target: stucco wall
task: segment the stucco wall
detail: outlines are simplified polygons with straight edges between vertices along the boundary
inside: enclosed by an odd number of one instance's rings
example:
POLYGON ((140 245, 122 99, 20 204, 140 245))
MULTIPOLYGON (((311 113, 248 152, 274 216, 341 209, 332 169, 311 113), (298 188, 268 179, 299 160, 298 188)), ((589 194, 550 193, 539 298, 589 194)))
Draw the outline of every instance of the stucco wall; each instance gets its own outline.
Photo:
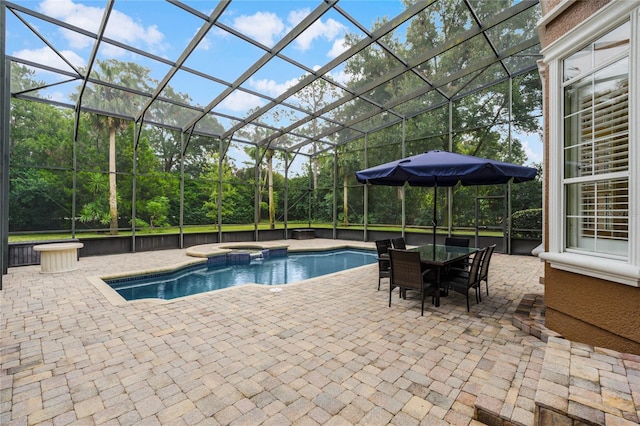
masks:
POLYGON ((640 288, 615 283, 551 268, 547 264, 545 268, 545 303, 546 309, 545 322, 547 327, 561 334, 568 339, 625 352, 640 354, 640 288))

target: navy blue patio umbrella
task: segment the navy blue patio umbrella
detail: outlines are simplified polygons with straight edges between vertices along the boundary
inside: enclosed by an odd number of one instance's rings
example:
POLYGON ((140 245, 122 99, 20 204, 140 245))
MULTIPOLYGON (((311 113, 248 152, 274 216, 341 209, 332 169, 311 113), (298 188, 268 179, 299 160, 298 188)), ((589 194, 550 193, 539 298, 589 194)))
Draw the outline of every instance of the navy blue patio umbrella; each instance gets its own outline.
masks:
POLYGON ((533 180, 537 174, 537 169, 520 165, 444 151, 434 150, 397 160, 356 172, 356 178, 361 183, 367 183, 375 185, 401 186, 407 183, 413 187, 434 187, 433 225, 433 243, 435 247, 437 220, 437 187, 452 187, 460 183, 465 186, 503 184, 513 179, 514 184, 533 180))

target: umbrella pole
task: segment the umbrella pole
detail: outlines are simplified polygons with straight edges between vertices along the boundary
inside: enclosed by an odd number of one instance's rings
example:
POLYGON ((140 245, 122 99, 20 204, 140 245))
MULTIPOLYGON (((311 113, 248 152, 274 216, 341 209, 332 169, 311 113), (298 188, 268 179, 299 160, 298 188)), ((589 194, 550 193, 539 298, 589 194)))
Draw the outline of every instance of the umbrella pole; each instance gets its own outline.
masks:
POLYGON ((434 259, 435 257, 436 240, 437 220, 437 179, 434 186, 434 193, 433 214, 433 243, 434 259))

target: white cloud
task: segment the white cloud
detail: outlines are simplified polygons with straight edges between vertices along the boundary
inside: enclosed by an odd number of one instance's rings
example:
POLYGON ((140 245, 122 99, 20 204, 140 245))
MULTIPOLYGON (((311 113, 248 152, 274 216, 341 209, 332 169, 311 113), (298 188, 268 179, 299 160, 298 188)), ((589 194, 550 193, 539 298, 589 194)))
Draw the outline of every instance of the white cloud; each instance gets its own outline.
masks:
POLYGON ((122 58, 131 53, 130 52, 117 46, 106 43, 102 43, 101 46, 101 56, 108 58, 122 58))
MULTIPOLYGON (((93 7, 84 5, 76 4, 71 0, 44 0, 39 5, 40 11, 49 16, 63 21, 86 30, 93 32, 97 32, 103 15, 104 8, 93 7)), ((72 48, 82 49, 89 46, 95 41, 90 38, 71 31, 62 29, 61 32, 67 40, 72 48)))
POLYGON ((59 31, 67 41, 69 43, 69 47, 80 50, 89 47, 93 46, 95 40, 89 37, 80 34, 73 31, 62 28, 60 28, 59 31))
POLYGON ((70 102, 69 98, 65 96, 62 92, 56 91, 47 94, 47 98, 55 102, 65 103, 69 103, 70 102))
POLYGON ((524 142, 523 145, 525 153, 526 153, 529 164, 536 163, 540 163, 542 160, 540 153, 533 151, 529 146, 527 142, 524 142))
MULTIPOLYGON (((311 11, 307 8, 291 11, 287 17, 287 28, 277 15, 271 12, 258 12, 252 15, 244 15, 234 18, 232 26, 236 29, 240 31, 266 46, 273 46, 278 38, 301 22, 311 11)), ((299 50, 304 51, 310 49, 313 41, 319 38, 323 38, 330 42, 344 34, 346 29, 344 25, 333 19, 330 18, 325 21, 319 20, 313 23, 310 27, 297 37, 294 43, 299 50)))
POLYGON ((264 100, 260 98, 250 94, 237 90, 235 90, 226 98, 220 103, 219 108, 225 109, 230 111, 243 113, 253 108, 261 106, 265 104, 264 100))
POLYGON ((107 37, 131 44, 135 44, 138 40, 149 46, 160 46, 164 38, 164 34, 158 30, 156 25, 145 27, 136 22, 129 16, 114 10, 111 15, 105 33, 107 37))
POLYGON ((335 58, 341 54, 349 48, 349 47, 345 42, 345 38, 340 38, 335 40, 332 47, 328 53, 326 54, 330 58, 335 58))
POLYGON ((519 135, 518 139, 519 139, 521 143, 525 153, 527 157, 528 164, 538 163, 542 163, 543 160, 542 155, 542 144, 541 139, 539 135, 535 133, 519 135))
MULTIPOLYGON (((231 36, 228 32, 221 29, 217 27, 212 27, 209 31, 206 36, 202 39, 196 48, 196 50, 200 50, 207 51, 213 47, 214 43, 212 39, 216 37, 224 38, 228 38, 231 36)), ((194 32, 194 37, 197 32, 198 31, 194 32)))
MULTIPOLYGON (((252 15, 242 15, 235 18, 232 23, 232 27, 259 42, 270 47, 283 35, 301 22, 310 12, 309 7, 288 12, 286 27, 283 22, 274 12, 257 12, 252 15)), ((317 20, 294 40, 294 46, 301 51, 306 51, 310 49, 314 41, 321 38, 329 42, 336 41, 328 53, 328 57, 335 57, 344 50, 344 43, 342 38, 346 30, 346 26, 335 20, 330 18, 325 21, 317 20)))
POLYGON ((252 77, 249 81, 249 84, 259 92, 273 97, 277 97, 291 87, 298 83, 299 80, 297 78, 291 79, 282 83, 279 83, 274 80, 270 79, 266 79, 254 80, 252 77))
POLYGON ((276 14, 268 12, 258 12, 251 16, 243 15, 234 19, 232 26, 236 29, 259 42, 267 46, 273 46, 275 43, 274 38, 282 33, 285 28, 283 23, 276 14))
MULTIPOLYGON (((39 49, 24 49, 13 53, 13 56, 37 63, 42 64, 65 71, 73 71, 53 50, 46 46, 39 49)), ((71 50, 64 50, 60 52, 71 64, 77 67, 81 67, 85 65, 84 59, 71 50)), ((39 72, 44 72, 40 70, 36 70, 39 72)))
POLYGON ((331 77, 336 82, 346 86, 352 80, 354 76, 343 69, 340 70, 327 73, 327 75, 331 77))
POLYGON ((212 47, 212 43, 210 38, 206 35, 198 44, 196 47, 196 50, 200 50, 207 51, 212 47))
POLYGON ((287 19, 287 22, 293 27, 300 23, 304 18, 310 14, 311 10, 309 8, 305 8, 303 9, 295 10, 290 12, 287 19))
POLYGON ((304 51, 308 50, 315 39, 319 38, 323 38, 328 41, 332 41, 346 32, 344 25, 330 18, 324 22, 320 20, 315 21, 311 26, 296 38, 295 43, 298 49, 304 51))
MULTIPOLYGON (((164 34, 154 25, 145 27, 129 16, 117 10, 112 10, 105 33, 106 37, 137 46, 143 45, 156 52, 163 50, 164 34)), ((43 0, 38 7, 46 15, 92 32, 97 32, 105 9, 76 3, 71 0, 43 0)), ((81 49, 92 45, 94 39, 66 30, 60 30, 72 48, 81 49)))

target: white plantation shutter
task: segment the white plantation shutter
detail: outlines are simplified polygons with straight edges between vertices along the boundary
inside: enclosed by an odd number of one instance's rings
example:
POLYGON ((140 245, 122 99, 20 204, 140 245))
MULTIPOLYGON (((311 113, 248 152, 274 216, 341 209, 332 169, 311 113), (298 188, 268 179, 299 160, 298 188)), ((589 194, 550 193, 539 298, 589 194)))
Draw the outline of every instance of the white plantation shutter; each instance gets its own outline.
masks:
POLYGON ((564 153, 565 171, 564 175, 566 214, 566 248, 617 256, 628 256, 629 222, 629 187, 628 182, 629 160, 629 23, 626 23, 594 43, 565 60, 565 71, 570 70, 571 76, 565 82, 565 132, 564 153), (608 47, 616 50, 611 54, 603 53, 608 47), (610 60, 598 63, 595 59, 604 57, 610 60), (613 33, 619 39, 611 40, 613 33), (606 38, 610 39, 605 43, 601 40, 606 38))

